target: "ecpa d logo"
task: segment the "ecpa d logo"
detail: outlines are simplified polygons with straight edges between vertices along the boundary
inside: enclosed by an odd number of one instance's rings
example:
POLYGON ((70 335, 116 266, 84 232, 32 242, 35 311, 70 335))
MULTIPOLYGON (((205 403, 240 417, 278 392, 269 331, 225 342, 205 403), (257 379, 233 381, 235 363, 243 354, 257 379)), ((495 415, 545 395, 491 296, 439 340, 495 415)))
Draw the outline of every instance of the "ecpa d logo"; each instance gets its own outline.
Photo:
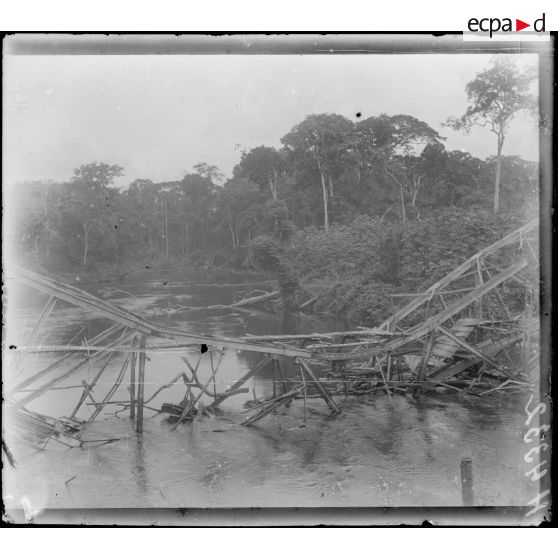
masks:
POLYGON ((545 33, 545 13, 543 13, 541 17, 533 21, 532 25, 516 18, 514 27, 513 18, 471 18, 468 22, 468 30, 471 32, 477 32, 488 33, 491 38, 496 33, 506 33, 517 32, 530 27, 536 32, 541 33, 545 33))

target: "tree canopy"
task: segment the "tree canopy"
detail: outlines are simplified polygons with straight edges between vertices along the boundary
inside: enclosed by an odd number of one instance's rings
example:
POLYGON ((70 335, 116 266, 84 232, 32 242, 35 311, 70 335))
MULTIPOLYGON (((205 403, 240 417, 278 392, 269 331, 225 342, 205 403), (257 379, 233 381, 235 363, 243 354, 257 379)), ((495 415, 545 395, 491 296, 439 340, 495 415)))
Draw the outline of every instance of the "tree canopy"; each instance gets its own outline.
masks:
MULTIPOLYGON (((145 178, 134 179, 126 189, 113 188, 113 180, 124 172, 120 166, 96 162, 80 166, 66 182, 32 182, 21 185, 25 192, 18 205, 17 243, 30 258, 63 268, 87 267, 102 262, 115 262, 134 254, 138 256, 190 258, 202 266, 229 263, 236 267, 254 267, 257 256, 254 246, 286 247, 294 233, 310 226, 329 230, 332 225, 346 226, 364 216, 403 227, 445 208, 484 209, 490 205, 490 193, 495 174, 502 176, 502 208, 509 212, 521 212, 527 205, 535 207, 538 183, 538 164, 515 157, 490 157, 484 161, 462 151, 448 151, 440 134, 427 123, 407 114, 380 114, 355 123, 339 114, 309 115, 281 138, 282 148, 259 146, 243 152, 231 178, 225 180, 217 166, 202 161, 180 180, 157 183, 145 178)), ((464 128, 481 116, 497 119, 493 93, 481 96, 478 82, 468 88, 474 102, 461 122, 464 128)), ((508 118, 529 100, 523 80, 506 100, 508 118)), ((498 75, 510 69, 506 64, 498 75)))
POLYGON ((496 214, 500 208, 501 166, 503 148, 509 123, 518 112, 523 111, 533 112, 537 109, 535 99, 531 91, 531 85, 535 76, 532 69, 521 70, 513 60, 504 55, 496 57, 491 67, 481 72, 471 81, 466 86, 466 93, 469 104, 464 114, 460 118, 452 117, 448 119, 447 124, 457 130, 462 130, 469 133, 474 125, 487 127, 497 138, 496 166, 493 209, 496 214))

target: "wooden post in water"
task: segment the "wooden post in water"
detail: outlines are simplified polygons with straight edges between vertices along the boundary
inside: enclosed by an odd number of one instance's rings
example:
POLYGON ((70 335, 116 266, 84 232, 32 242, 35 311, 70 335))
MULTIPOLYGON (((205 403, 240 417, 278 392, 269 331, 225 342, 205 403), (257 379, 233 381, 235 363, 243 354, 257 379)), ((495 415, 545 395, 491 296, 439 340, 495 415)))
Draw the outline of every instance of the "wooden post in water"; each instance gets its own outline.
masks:
POLYGON ((428 367, 428 362, 430 358, 434 342, 435 337, 433 331, 431 331, 426 343, 426 346, 424 350, 423 357, 417 378, 419 382, 426 382, 426 375, 428 367))
POLYGON ((287 379, 287 377, 283 368, 281 360, 277 357, 272 358, 276 364, 281 380, 283 394, 287 393, 289 390, 287 379))
POLYGON ((472 457, 467 457, 462 459, 460 468, 461 472, 462 501, 462 505, 470 507, 474 505, 474 493, 472 457))
POLYGON ((272 369, 272 398, 276 398, 277 394, 276 383, 276 374, 277 364, 275 359, 273 359, 272 364, 273 364, 272 369))
POLYGON ((144 398, 145 376, 145 368, 146 356, 145 352, 146 336, 142 335, 140 342, 139 362, 138 379, 136 404, 137 406, 137 415, 136 430, 140 435, 143 431, 143 406, 144 398))
POLYGON ((134 420, 136 413, 136 391, 137 393, 136 384, 136 361, 137 353, 133 353, 131 357, 130 374, 130 385, 129 389, 130 393, 130 419, 134 420))
MULTIPOLYGON (((481 286, 484 282, 482 272, 480 259, 477 257, 476 263, 477 265, 477 272, 474 277, 475 279, 475 289, 481 286)), ((483 319, 483 300, 481 296, 475 303, 475 307, 476 315, 475 317, 480 323, 483 319)), ((482 328, 477 327, 475 331, 477 343, 483 342, 483 332, 482 328)))

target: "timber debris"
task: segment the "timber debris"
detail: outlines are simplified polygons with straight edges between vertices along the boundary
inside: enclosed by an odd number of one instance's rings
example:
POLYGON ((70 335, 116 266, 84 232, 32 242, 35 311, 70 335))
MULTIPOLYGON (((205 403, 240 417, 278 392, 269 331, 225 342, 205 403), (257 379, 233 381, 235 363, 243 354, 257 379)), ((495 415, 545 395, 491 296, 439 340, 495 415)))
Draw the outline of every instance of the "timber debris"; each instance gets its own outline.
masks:
MULTIPOLYGON (((482 250, 419 294, 397 293, 397 298, 411 298, 378 327, 334 332, 287 335, 249 335, 239 338, 206 336, 159 324, 113 305, 82 290, 58 282, 15 265, 8 265, 5 277, 49 295, 47 302, 24 345, 10 350, 12 376, 7 387, 7 407, 14 415, 14 434, 37 449, 43 449, 51 438, 71 446, 108 440, 85 440, 84 435, 103 411, 128 412, 138 433, 143 433, 144 409, 169 415, 175 429, 184 421, 195 421, 213 413, 227 398, 248 392, 247 382, 257 374, 271 372, 273 392, 270 398, 256 397, 242 424, 248 426, 299 399, 320 397, 332 415, 341 412, 339 396, 385 393, 391 402, 395 396, 433 389, 441 389, 481 397, 533 389, 538 373, 538 308, 538 224, 535 220, 482 250), (63 346, 42 346, 36 340, 60 300, 113 324, 96 336, 63 346), (76 405, 69 417, 56 419, 39 414, 30 407, 37 399, 56 389, 77 390, 76 405), (243 376, 223 389, 217 389, 218 375, 227 351, 246 351, 260 358, 243 376), (157 371, 148 366, 150 355, 162 352, 175 354, 181 371, 171 382, 161 385, 157 381, 157 371), (24 374, 29 354, 56 351, 60 356, 45 369, 24 374), (152 402, 162 391, 178 383, 184 384, 184 399, 178 404, 166 403, 157 408, 152 402), (86 369, 94 371, 87 381, 68 386, 64 382, 86 369), (114 400, 116 393, 125 385, 129 396, 126 400, 114 400), (105 378, 110 364, 115 372, 100 391, 100 379, 105 378), (158 384, 153 393, 146 393, 147 385, 158 384)), ((240 301, 229 307, 242 307, 278 295, 275 291, 240 301)))

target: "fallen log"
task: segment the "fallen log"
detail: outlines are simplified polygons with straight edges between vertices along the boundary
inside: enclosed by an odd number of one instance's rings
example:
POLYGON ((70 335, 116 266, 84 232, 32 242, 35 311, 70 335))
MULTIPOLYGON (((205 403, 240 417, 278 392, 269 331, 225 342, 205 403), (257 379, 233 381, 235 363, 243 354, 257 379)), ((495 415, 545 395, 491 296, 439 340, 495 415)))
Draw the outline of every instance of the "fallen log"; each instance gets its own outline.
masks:
POLYGON ((299 358, 299 362, 302 367, 301 372, 302 374, 307 373, 314 385, 318 390, 327 404, 334 413, 340 413, 340 410, 335 403, 327 391, 318 378, 317 378, 308 364, 303 358, 299 358))
POLYGON ((280 296, 280 291, 275 291, 244 299, 229 305, 212 305, 203 307, 185 306, 177 306, 172 309, 174 310, 212 310, 216 310, 240 308, 251 305, 267 301, 280 296))
POLYGON ((300 308, 301 310, 308 306, 316 301, 318 297, 316 296, 314 296, 306 301, 300 305, 300 308))
POLYGON ((232 308, 235 308, 250 305, 269 300, 276 298, 281 295, 278 289, 277 291, 273 291, 265 294, 243 299, 229 306, 232 308))
POLYGON ((214 409, 223 401, 227 398, 236 393, 238 393, 238 389, 250 378, 257 373, 272 360, 267 357, 265 357, 261 360, 251 369, 228 389, 220 395, 217 396, 214 401, 210 406, 214 409))
POLYGON ((243 426, 248 426, 266 416, 281 406, 288 403, 305 388, 304 386, 300 386, 274 399, 268 401, 263 404, 258 412, 241 423, 243 426))

